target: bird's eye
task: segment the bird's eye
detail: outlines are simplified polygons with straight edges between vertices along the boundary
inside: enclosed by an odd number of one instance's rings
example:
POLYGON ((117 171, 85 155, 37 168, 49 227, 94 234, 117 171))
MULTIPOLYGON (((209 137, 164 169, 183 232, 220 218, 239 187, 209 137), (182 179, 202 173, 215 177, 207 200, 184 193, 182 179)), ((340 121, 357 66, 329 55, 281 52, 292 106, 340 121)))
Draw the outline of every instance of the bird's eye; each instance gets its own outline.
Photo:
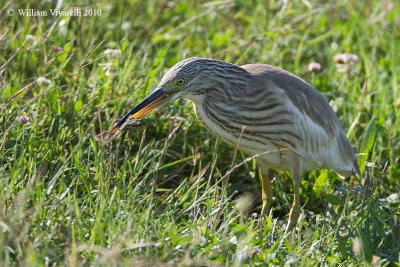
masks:
POLYGON ((181 86, 184 84, 186 83, 184 82, 186 82, 184 78, 181 78, 176 81, 176 85, 181 86))

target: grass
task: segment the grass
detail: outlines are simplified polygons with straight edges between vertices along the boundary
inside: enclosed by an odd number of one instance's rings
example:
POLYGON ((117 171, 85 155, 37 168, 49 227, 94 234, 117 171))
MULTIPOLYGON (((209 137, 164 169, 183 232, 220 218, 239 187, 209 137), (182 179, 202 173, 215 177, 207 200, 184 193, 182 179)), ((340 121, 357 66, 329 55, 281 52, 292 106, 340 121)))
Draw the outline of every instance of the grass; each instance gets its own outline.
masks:
POLYGON ((68 16, 26 17, 16 12, 23 7, 45 10, 55 7, 57 1, 22 1, 7 1, 1 6, 0 51, 0 266, 82 266, 86 265, 151 266, 177 265, 184 266, 279 265, 400 266, 400 201, 399 197, 400 157, 400 57, 400 6, 395 0, 345 1, 232 1, 127 1, 110 4, 105 1, 88 1, 80 6, 65 0, 61 9, 76 7, 100 10, 101 16, 74 17, 68 16), (286 238, 283 233, 292 199, 289 173, 273 172, 274 203, 272 216, 263 220, 258 218, 261 202, 260 184, 254 159, 241 163, 248 157, 219 141, 202 127, 187 102, 179 100, 151 114, 146 120, 149 125, 146 130, 126 133, 109 143, 96 142, 93 135, 107 129, 156 86, 165 71, 181 59, 195 55, 215 58, 239 64, 260 62, 283 67, 314 85, 333 106, 356 151, 362 171, 361 185, 353 179, 341 181, 332 170, 313 171, 304 175, 301 192, 304 213, 296 237, 286 238), (334 55, 343 52, 357 54, 360 60, 343 72, 339 72, 333 60, 334 55), (105 49, 119 49, 122 56, 109 66, 104 55, 105 49), (324 67, 321 73, 308 73, 307 63, 318 61, 324 67), (45 77, 50 83, 38 82, 38 77, 45 77), (11 7, 15 15, 7 15, 11 7))

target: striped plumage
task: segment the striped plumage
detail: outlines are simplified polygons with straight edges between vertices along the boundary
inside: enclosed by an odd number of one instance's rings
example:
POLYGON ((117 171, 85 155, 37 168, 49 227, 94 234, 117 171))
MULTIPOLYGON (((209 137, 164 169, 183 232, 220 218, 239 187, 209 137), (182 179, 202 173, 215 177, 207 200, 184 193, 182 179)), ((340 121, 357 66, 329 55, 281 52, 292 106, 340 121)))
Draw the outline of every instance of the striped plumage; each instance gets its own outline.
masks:
POLYGON ((343 177, 359 173, 358 165, 352 148, 334 112, 320 94, 306 82, 284 70, 270 65, 252 64, 241 66, 212 59, 202 58, 190 58, 180 62, 168 71, 162 79, 159 86, 153 93, 122 119, 115 129, 119 128, 127 117, 140 118, 163 103, 181 97, 188 98, 193 102, 197 117, 213 133, 226 142, 251 155, 260 154, 256 159, 262 172, 263 205, 262 214, 267 214, 272 198, 271 186, 267 173, 269 167, 291 171, 294 185, 294 201, 286 231, 292 230, 296 223, 300 212, 299 190, 302 171, 317 168, 331 168, 343 177), (276 151, 271 153, 265 151, 276 151))

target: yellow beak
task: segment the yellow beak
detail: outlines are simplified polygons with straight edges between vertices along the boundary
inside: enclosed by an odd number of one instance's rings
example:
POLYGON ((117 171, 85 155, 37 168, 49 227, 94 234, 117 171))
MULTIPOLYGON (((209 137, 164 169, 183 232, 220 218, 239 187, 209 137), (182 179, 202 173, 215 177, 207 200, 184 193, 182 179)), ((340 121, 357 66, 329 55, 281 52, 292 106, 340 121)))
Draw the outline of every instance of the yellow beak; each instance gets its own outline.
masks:
POLYGON ((159 107, 163 104, 168 101, 170 94, 166 92, 165 91, 162 87, 160 87, 156 89, 141 102, 137 105, 122 118, 117 124, 113 126, 110 132, 113 134, 118 131, 121 127, 129 118, 138 119, 139 119, 145 116, 152 111, 159 107))

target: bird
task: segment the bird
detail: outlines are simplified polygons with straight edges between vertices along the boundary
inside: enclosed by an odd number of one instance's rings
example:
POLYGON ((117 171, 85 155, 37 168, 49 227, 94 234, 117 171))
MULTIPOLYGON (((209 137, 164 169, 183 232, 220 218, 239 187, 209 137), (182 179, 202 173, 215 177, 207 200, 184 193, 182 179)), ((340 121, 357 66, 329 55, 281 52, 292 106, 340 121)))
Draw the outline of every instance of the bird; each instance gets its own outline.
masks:
POLYGON ((335 113, 320 93, 307 82, 285 70, 268 64, 254 64, 238 65, 211 58, 193 57, 182 60, 167 71, 154 91, 138 104, 111 128, 110 133, 114 133, 121 129, 129 119, 140 119, 164 104, 179 98, 189 99, 193 104, 196 116, 209 131, 222 140, 249 155, 254 155, 261 174, 262 204, 260 218, 269 215, 273 197, 271 182, 268 172, 269 168, 290 172, 293 184, 293 201, 284 233, 292 233, 296 226, 301 213, 300 194, 301 179, 303 172, 322 168, 333 169, 340 177, 359 176, 360 172, 354 151, 335 113))

